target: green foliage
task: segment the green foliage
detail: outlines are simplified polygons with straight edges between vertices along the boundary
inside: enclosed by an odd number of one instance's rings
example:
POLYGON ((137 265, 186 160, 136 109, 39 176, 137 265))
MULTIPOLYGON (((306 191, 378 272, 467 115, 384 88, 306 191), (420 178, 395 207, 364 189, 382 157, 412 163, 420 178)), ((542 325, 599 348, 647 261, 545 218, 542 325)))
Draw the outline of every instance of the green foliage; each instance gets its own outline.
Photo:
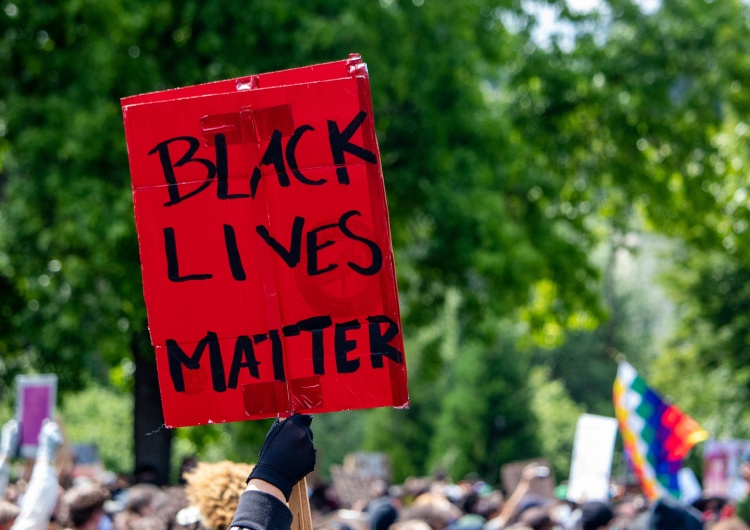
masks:
POLYGON ((90 443, 96 445, 105 468, 118 473, 132 473, 132 447, 133 401, 131 395, 119 393, 97 385, 91 385, 79 392, 67 394, 62 401, 59 412, 62 419, 64 431, 70 443, 90 443))
MULTIPOLYGON (((710 398, 728 406, 737 421, 748 384, 747 270, 748 248, 747 168, 750 163, 747 127, 750 42, 747 5, 740 1, 664 0, 654 13, 646 13, 630 0, 610 0, 611 15, 573 13, 562 0, 547 2, 576 32, 568 42, 553 36, 548 46, 534 40, 535 21, 525 2, 383 0, 379 2, 277 2, 70 0, 43 2, 16 0, 3 2, 0 14, 0 301, 0 373, 6 385, 17 372, 57 372, 63 397, 94 383, 132 390, 132 347, 145 332, 145 316, 119 99, 131 94, 341 58, 358 51, 368 63, 397 260, 412 407, 407 411, 380 410, 320 418, 324 461, 334 461, 358 444, 391 453, 398 478, 444 466, 458 477, 470 470, 495 473, 496 465, 537 451, 531 401, 526 379, 529 364, 546 364, 576 401, 604 414, 614 370, 605 352, 612 347, 648 359, 658 356, 648 307, 660 307, 651 300, 636 300, 594 255, 603 242, 617 250, 631 232, 655 231, 685 244, 684 275, 677 290, 684 326, 666 358, 680 363, 697 384, 703 369, 709 375, 704 400, 694 404, 706 418, 715 418, 710 398), (544 347, 528 358, 515 342, 544 347), (719 384, 731 372, 731 385, 719 384)), ((206 458, 254 459, 267 426, 256 423, 179 430, 175 458, 194 453, 206 458)), ((563 395, 557 384, 544 385, 537 373, 533 387, 543 395, 563 395)), ((664 362, 658 371, 665 381, 674 373, 664 362)), ((668 388, 680 389, 675 375, 668 388)))
POLYGON ((713 437, 747 438, 750 434, 747 427, 750 415, 745 405, 750 391, 750 372, 747 365, 749 328, 745 309, 749 302, 747 286, 748 269, 744 261, 735 255, 715 252, 690 252, 682 255, 687 265, 683 268, 675 269, 669 277, 670 292, 680 308, 679 320, 680 324, 669 346, 653 366, 653 378, 669 396, 704 426, 713 437))
POLYGON ((428 438, 424 434, 432 432, 431 425, 418 422, 430 414, 417 406, 411 405, 409 409, 404 410, 388 409, 378 409, 367 413, 368 416, 364 434, 363 448, 368 451, 382 451, 389 455, 392 467, 393 481, 401 482, 410 476, 422 475, 426 473, 425 456, 424 450, 428 442, 428 438))
POLYGON ((550 377, 549 370, 543 367, 537 367, 531 372, 530 383, 532 399, 531 407, 538 421, 538 437, 540 441, 542 455, 548 458, 554 470, 557 480, 563 480, 569 475, 576 426, 579 416, 585 412, 583 408, 574 402, 568 394, 563 383, 550 377))
MULTIPOLYGON (((494 5, 478 0, 458 4, 429 2, 419 6, 407 1, 338 4, 329 1, 256 3, 251 7, 235 2, 82 2, 70 0, 51 5, 26 2, 8 3, 0 18, 0 118, 3 124, 3 216, 1 251, 12 258, 11 266, 2 268, 5 311, 14 313, 6 349, 18 372, 29 366, 59 374, 63 393, 86 386, 89 377, 104 383, 114 374, 120 387, 127 387, 126 371, 109 369, 121 365, 145 320, 118 98, 131 94, 344 57, 352 51, 362 52, 372 74, 375 111, 388 189, 395 244, 405 296, 404 324, 415 333, 432 322, 451 289, 461 292, 465 320, 458 324, 462 330, 485 311, 507 315, 526 301, 528 289, 542 277, 560 285, 561 298, 548 310, 564 319, 572 308, 585 308, 587 287, 582 283, 594 273, 585 265, 585 254, 553 224, 544 222, 539 210, 525 198, 535 183, 507 139, 512 133, 507 116, 494 97, 526 36, 508 33, 493 14, 494 5), (583 267, 584 276, 571 274, 574 263, 561 258, 567 254, 583 267)), ((414 409, 408 413, 424 449, 433 422, 419 403, 438 403, 431 382, 449 380, 451 371, 435 345, 413 352, 419 366, 414 372, 414 409)), ((426 463, 426 449, 415 463, 418 470, 426 463)), ((494 342, 472 349, 478 356, 494 342)))
POLYGON ((406 410, 373 411, 368 416, 364 438, 365 449, 385 451, 390 455, 396 480, 403 480, 406 476, 440 470, 457 480, 472 472, 479 472, 489 481, 498 482, 501 463, 537 456, 536 425, 530 407, 530 396, 525 385, 525 362, 515 346, 517 334, 512 325, 506 322, 501 325, 490 322, 478 322, 471 332, 466 332, 461 322, 463 302, 458 290, 448 290, 440 313, 432 324, 421 328, 407 340, 410 399, 410 408, 406 410))
POLYGON ((546 366, 551 378, 564 382, 565 390, 586 412, 606 416, 613 416, 612 387, 617 369, 616 357, 622 353, 635 366, 646 367, 659 356, 671 333, 673 305, 659 282, 665 272, 665 258, 674 252, 676 244, 661 237, 633 232, 625 238, 615 239, 616 243, 599 247, 591 259, 603 270, 602 307, 607 311, 607 319, 593 329, 570 329, 565 334, 563 343, 551 348, 536 348, 531 353, 531 364, 546 366))
POLYGON ((239 462, 255 463, 266 434, 271 425, 271 419, 263 421, 205 425, 187 428, 175 429, 174 446, 172 454, 172 479, 175 483, 179 479, 178 472, 183 459, 189 457, 193 457, 201 461, 214 462, 224 460, 239 462))
POLYGON ((363 446, 364 430, 369 417, 374 411, 368 411, 345 411, 334 413, 316 415, 312 426, 315 433, 315 442, 318 449, 316 469, 320 476, 328 477, 331 464, 341 464, 347 454, 363 446))
POLYGON ((467 338, 459 344, 450 360, 454 367, 444 386, 444 394, 439 402, 440 413, 436 420, 435 434, 430 445, 430 467, 445 471, 457 481, 472 472, 479 473, 488 480, 496 483, 500 481, 499 468, 502 463, 538 456, 539 446, 536 435, 538 426, 531 407, 531 389, 525 383, 527 366, 515 346, 515 337, 511 325, 498 326, 498 341, 488 348, 477 339, 467 338))

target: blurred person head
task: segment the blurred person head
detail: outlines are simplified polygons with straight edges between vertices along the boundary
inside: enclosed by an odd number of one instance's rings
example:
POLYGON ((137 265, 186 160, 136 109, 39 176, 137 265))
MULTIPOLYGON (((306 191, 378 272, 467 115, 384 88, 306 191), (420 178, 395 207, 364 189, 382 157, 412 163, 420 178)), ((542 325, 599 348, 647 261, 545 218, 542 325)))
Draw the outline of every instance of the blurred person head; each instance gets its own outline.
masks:
POLYGON ((247 477, 253 469, 253 465, 236 463, 228 461, 222 461, 215 463, 199 462, 194 468, 185 474, 186 486, 185 491, 189 504, 198 508, 203 526, 211 530, 226 530, 231 522, 241 494, 245 491, 247 477))
POLYGON ((148 526, 154 524, 152 520, 160 520, 162 529, 171 527, 175 522, 176 514, 188 504, 183 488, 173 488, 163 489, 150 484, 138 484, 125 491, 122 511, 114 515, 114 530, 137 530, 143 526, 148 526), (142 523, 141 519, 150 519, 142 523))
POLYGON ((442 530, 452 523, 458 520, 462 515, 462 511, 444 496, 431 493, 423 493, 417 497, 410 507, 402 512, 402 520, 408 520, 417 519, 428 523, 433 530, 442 530))
POLYGON ((188 506, 188 502, 184 487, 180 486, 173 486, 162 490, 163 494, 155 500, 154 507, 158 516, 164 522, 164 527, 168 530, 179 527, 176 523, 176 515, 184 508, 188 506))
POLYGON ((144 464, 135 469, 134 476, 134 482, 137 484, 159 484, 159 475, 158 471, 154 465, 148 464, 144 464))
POLYGON ((185 478, 185 474, 195 468, 198 462, 198 460, 193 456, 187 456, 182 459, 180 464, 179 473, 179 482, 184 485, 186 482, 185 478))
POLYGON ((547 509, 543 507, 536 506, 526 509, 519 517, 517 523, 522 526, 530 528, 533 530, 552 530, 554 526, 554 522, 547 509))
POLYGON ((415 498, 430 491, 432 485, 429 479, 422 477, 408 477, 403 484, 404 489, 407 496, 415 498))
POLYGON ((391 528, 394 530, 432 530, 432 527, 426 522, 422 520, 416 519, 409 520, 395 523, 391 528))
POLYGON ((547 498, 535 493, 529 493, 524 496, 519 502, 516 511, 517 512, 516 519, 517 520, 523 512, 529 509, 539 507, 544 507, 548 504, 549 500, 547 498))
POLYGON ((370 530, 388 530, 398 517, 398 513, 388 497, 381 497, 371 502, 367 509, 368 514, 368 522, 370 530))
POLYGON ((82 530, 94 530, 102 526, 106 527, 106 524, 100 525, 109 521, 103 507, 106 501, 110 499, 109 490, 94 482, 77 485, 66 491, 61 498, 60 507, 58 518, 63 525, 82 530))
POLYGON ((113 515, 113 526, 114 530, 132 530, 136 522, 141 519, 141 516, 134 512, 126 510, 123 510, 113 515))
POLYGON ((155 514, 156 512, 156 505, 159 499, 165 495, 159 487, 148 483, 142 483, 135 485, 128 489, 124 509, 127 511, 133 512, 142 517, 155 514))
POLYGON ((131 530, 165 530, 165 525, 164 521, 161 517, 153 515, 138 518, 134 523, 131 530))
POLYGON ((346 523, 338 521, 332 520, 315 526, 313 530, 355 530, 351 526, 346 523))
POLYGON ((728 519, 723 520, 707 528, 711 530, 749 530, 750 528, 747 524, 737 517, 733 517, 728 519))
POLYGON ((613 509, 607 503, 599 501, 590 501, 583 504, 581 508, 581 517, 578 524, 582 530, 595 530, 607 528, 607 526, 614 517, 613 509))
POLYGON ((20 511, 18 506, 10 502, 1 499, 0 504, 0 530, 8 530, 13 524, 20 511))
POLYGON ((449 519, 445 511, 427 504, 423 504, 416 506, 412 505, 401 512, 400 518, 400 522, 420 521, 425 523, 433 530, 443 530, 455 519, 449 519))
POLYGON ((684 506, 670 497, 664 497, 659 499, 654 503, 649 511, 648 524, 648 530, 703 530, 703 525, 699 513, 695 509, 684 506))

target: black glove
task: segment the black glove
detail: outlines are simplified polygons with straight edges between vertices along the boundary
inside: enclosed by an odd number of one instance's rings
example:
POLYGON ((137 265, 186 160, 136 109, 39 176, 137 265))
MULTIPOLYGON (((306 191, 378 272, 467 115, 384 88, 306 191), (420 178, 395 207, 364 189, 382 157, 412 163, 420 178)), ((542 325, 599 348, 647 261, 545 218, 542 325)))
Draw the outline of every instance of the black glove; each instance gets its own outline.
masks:
POLYGON ((249 475, 248 480, 255 478, 268 482, 280 489, 288 502, 293 486, 314 469, 316 458, 316 451, 313 444, 313 434, 310 428, 312 420, 312 415, 294 415, 280 423, 277 419, 267 434, 259 455, 258 462, 249 475))

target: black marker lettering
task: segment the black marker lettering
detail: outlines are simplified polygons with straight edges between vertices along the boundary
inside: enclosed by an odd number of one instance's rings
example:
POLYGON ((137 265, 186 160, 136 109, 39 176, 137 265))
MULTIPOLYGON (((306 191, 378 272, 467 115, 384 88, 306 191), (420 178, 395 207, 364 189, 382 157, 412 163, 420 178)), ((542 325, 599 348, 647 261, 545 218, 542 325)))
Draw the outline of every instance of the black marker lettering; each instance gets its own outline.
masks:
POLYGON ((220 133, 215 135, 214 139, 216 154, 217 188, 217 197, 222 200, 242 198, 250 197, 250 194, 228 194, 228 160, 226 139, 224 133, 220 133))
POLYGON ((313 370, 316 375, 325 375, 324 356, 323 330, 332 325, 332 320, 330 316, 319 316, 310 318, 300 321, 298 324, 300 330, 309 332, 311 333, 313 370))
POLYGON ((350 268, 362 275, 368 276, 376 274, 381 270, 383 257, 382 252, 378 245, 374 242, 364 237, 353 233, 346 223, 353 216, 358 216, 362 214, 358 211, 352 210, 343 214, 339 221, 339 227, 343 234, 350 238, 363 243, 369 248, 372 256, 372 262, 368 267, 364 267, 352 262, 347 263, 350 268))
POLYGON ((184 392, 185 388, 182 367, 192 370, 198 370, 200 366, 200 360, 207 345, 209 350, 209 358, 212 377, 213 390, 217 392, 226 392, 224 370, 217 333, 209 331, 205 337, 199 341, 191 357, 187 355, 175 340, 167 339, 166 343, 170 376, 176 392, 184 392))
POLYGON ((234 279, 238 281, 243 281, 247 279, 239 252, 234 228, 230 225, 223 225, 225 244, 231 272, 234 279))
POLYGON ((246 367, 253 378, 260 379, 258 367, 261 363, 256 359, 252 342, 249 336, 238 336, 235 345, 234 353, 228 383, 228 387, 235 390, 237 387, 240 369, 246 367))
POLYGON ((296 159, 296 147, 303 134, 308 131, 314 131, 313 127, 309 125, 302 125, 296 129, 292 136, 289 140, 285 151, 287 163, 293 174, 300 182, 310 185, 321 185, 328 181, 322 178, 315 180, 309 179, 303 175, 298 166, 296 159))
MULTIPOLYGON (((291 184, 285 167, 281 141, 282 139, 282 133, 278 130, 274 130, 271 137, 270 142, 260 162, 260 165, 273 165, 275 170, 281 187, 287 187, 291 184)), ((260 179, 262 175, 259 167, 255 167, 250 181, 251 195, 254 199, 260 179)))
POLYGON ((375 154, 361 146, 351 143, 350 140, 367 116, 366 112, 360 111, 344 130, 343 132, 339 131, 336 121, 328 120, 329 143, 334 163, 337 167, 336 172, 339 183, 347 185, 350 183, 349 177, 345 163, 345 153, 347 152, 369 163, 377 163, 377 158, 375 154))
POLYGON ((371 359, 371 364, 373 368, 382 368, 384 364, 383 359, 384 356, 399 364, 403 364, 403 353, 388 343, 398 334, 398 325, 391 319, 384 315, 367 317, 369 332, 369 340, 371 359), (381 333, 381 323, 389 324, 384 333, 381 333))
POLYGON ((335 327, 335 335, 334 339, 336 364, 338 373, 353 373, 360 367, 360 359, 347 359, 347 354, 356 348, 356 340, 348 339, 346 335, 347 331, 359 329, 361 325, 357 319, 343 323, 338 323, 335 327))
POLYGON ((309 276, 313 276, 325 273, 333 270, 339 266, 332 263, 322 269, 318 269, 318 251, 335 243, 333 240, 327 240, 322 243, 318 244, 317 237, 318 232, 338 226, 335 224, 326 224, 311 230, 307 234, 307 272, 309 276))
POLYGON ((285 371, 283 361, 283 349, 281 340, 279 335, 278 330, 270 330, 269 332, 272 348, 272 361, 275 381, 285 382, 285 371))
POLYGON ((274 238, 270 234, 267 228, 261 224, 256 227, 257 232, 266 242, 284 261, 290 268, 294 268, 299 262, 301 258, 301 241, 304 224, 304 218, 296 216, 293 223, 290 245, 288 250, 274 238))
POLYGON ((165 227, 163 231, 165 246, 165 251, 167 263, 167 275, 169 280, 173 282, 183 282, 193 280, 206 280, 212 278, 212 274, 193 274, 184 276, 180 276, 179 267, 174 229, 170 227, 165 227))
POLYGON ((150 156, 158 151, 161 166, 165 180, 168 184, 167 189, 171 199, 163 205, 168 206, 176 204, 202 191, 210 184, 216 173, 216 167, 211 161, 201 158, 192 158, 200 146, 198 139, 190 136, 182 136, 169 139, 156 145, 148 154, 150 156), (196 162, 205 166, 207 170, 206 180, 197 188, 183 196, 180 195, 179 189, 174 171, 174 168, 180 167, 191 162, 196 162), (184 141, 188 143, 188 149, 184 155, 175 163, 172 162, 169 150, 169 144, 179 141, 184 141))

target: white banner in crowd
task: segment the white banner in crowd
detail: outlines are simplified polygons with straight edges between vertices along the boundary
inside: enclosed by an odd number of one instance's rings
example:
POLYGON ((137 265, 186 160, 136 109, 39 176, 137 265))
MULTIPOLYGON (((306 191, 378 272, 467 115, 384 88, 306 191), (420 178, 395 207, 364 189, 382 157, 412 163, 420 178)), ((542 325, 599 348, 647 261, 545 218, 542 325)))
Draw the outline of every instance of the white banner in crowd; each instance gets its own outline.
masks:
POLYGON ((693 470, 689 468, 682 468, 678 473, 678 482, 680 489, 680 501, 684 504, 691 504, 701 498, 702 498, 703 494, 702 488, 693 470))
POLYGON ((613 418, 586 414, 582 414, 578 419, 575 437, 567 495, 568 500, 579 502, 590 500, 603 500, 608 499, 610 474, 617 428, 617 421, 613 418))
POLYGON ((724 439, 710 439, 705 442, 703 454, 703 487, 705 496, 712 496, 725 497, 736 500, 742 497, 745 492, 745 483, 739 474, 740 465, 746 461, 750 461, 750 440, 724 439))

